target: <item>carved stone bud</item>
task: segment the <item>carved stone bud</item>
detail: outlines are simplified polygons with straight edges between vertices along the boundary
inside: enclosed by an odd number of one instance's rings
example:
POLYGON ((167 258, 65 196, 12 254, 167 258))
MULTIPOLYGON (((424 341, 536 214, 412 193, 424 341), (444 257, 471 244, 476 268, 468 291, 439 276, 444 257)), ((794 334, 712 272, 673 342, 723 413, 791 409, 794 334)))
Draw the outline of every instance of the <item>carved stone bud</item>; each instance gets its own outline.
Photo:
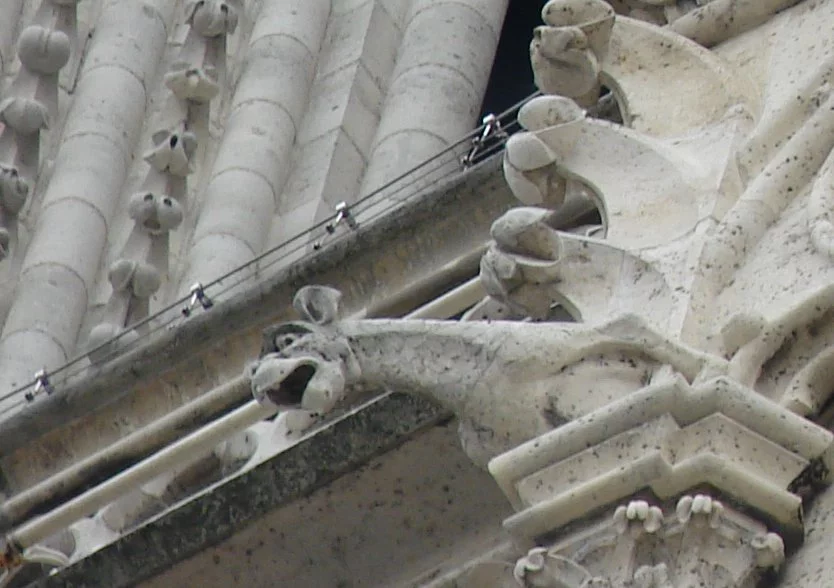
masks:
POLYGON ((550 553, 544 547, 535 547, 529 551, 527 555, 521 558, 516 562, 513 572, 513 577, 519 585, 528 588, 609 588, 610 584, 605 578, 592 577, 587 569, 573 561, 564 557, 550 553))
POLYGON ((129 201, 129 217, 151 235, 159 235, 167 232, 178 226, 182 222, 183 214, 181 205, 175 200, 167 196, 147 192, 134 194, 129 201))
POLYGON ((706 523, 711 528, 716 528, 719 526, 724 510, 723 504, 707 495, 698 494, 693 497, 688 495, 681 498, 678 502, 676 509, 678 521, 684 524, 695 522, 702 524, 706 523))
POLYGON ((11 240, 11 236, 9 232, 6 228, 0 227, 0 260, 4 259, 8 256, 10 248, 11 240))
POLYGON ((217 79, 217 72, 215 67, 209 66, 202 68, 192 67, 188 64, 180 62, 174 65, 173 69, 163 77, 166 85, 178 99, 200 103, 207 103, 219 93, 220 89, 217 79))
POLYGON ((22 135, 27 135, 35 133, 42 129, 48 128, 48 111, 46 106, 37 100, 27 98, 11 97, 0 102, 0 122, 4 123, 22 135))
POLYGON ((631 529, 633 533, 640 534, 644 532, 649 533, 655 533, 660 529, 663 523, 663 515, 662 511, 659 507, 650 505, 645 501, 639 500, 637 501, 632 501, 627 505, 619 506, 614 513, 614 522, 618 532, 623 533, 631 529))
POLYGON ((0 164, 0 206, 6 214, 14 215, 18 214, 24 205, 29 192, 29 185, 19 174, 16 168, 12 167, 8 167, 0 164))
POLYGON ((238 23, 238 12, 235 6, 229 2, 221 0, 192 0, 187 7, 188 16, 187 21, 197 33, 206 37, 215 37, 221 35, 234 33, 238 23))
POLYGON ((783 539, 777 534, 772 532, 758 535, 751 540, 751 545, 755 551, 756 555, 756 563, 758 567, 765 568, 779 568, 784 561, 785 557, 785 549, 783 539))
POLYGON ((86 347, 89 351, 88 355, 91 360, 96 363, 109 359, 117 349, 122 348, 135 342, 139 337, 138 333, 133 329, 123 333, 124 327, 107 322, 96 324, 91 330, 86 341, 86 347))
POLYGON ((114 290, 118 292, 128 291, 138 298, 147 298, 157 291, 161 284, 161 277, 157 269, 148 264, 126 259, 119 259, 111 265, 108 275, 109 280, 114 290))
POLYGON ((187 131, 175 130, 162 130, 153 134, 152 139, 154 147, 144 155, 144 159, 158 171, 178 176, 187 176, 191 171, 191 158, 197 150, 197 140, 195 134, 187 131))
POLYGON ((18 42, 18 56, 25 67, 33 72, 48 75, 57 73, 69 60, 71 48, 70 39, 63 31, 53 30, 37 25, 31 25, 21 32, 18 42))

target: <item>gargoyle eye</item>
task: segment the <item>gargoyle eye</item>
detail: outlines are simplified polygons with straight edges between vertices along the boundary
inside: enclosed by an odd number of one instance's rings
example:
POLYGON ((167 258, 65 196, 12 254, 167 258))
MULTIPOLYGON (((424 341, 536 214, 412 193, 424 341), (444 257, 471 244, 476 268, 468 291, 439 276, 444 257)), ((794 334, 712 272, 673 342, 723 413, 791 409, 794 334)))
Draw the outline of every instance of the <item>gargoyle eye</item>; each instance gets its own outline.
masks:
POLYGON ((228 6, 225 4, 221 4, 220 7, 220 11, 225 14, 227 14, 229 9, 228 10, 228 6))
POLYGON ((291 345, 298 339, 294 336, 285 334, 276 338, 274 342, 276 351, 282 351, 291 345))
POLYGON ((154 197, 152 193, 148 193, 144 195, 143 200, 146 202, 152 201, 154 197))
POLYGON ((171 148, 177 147, 176 146, 178 142, 178 136, 176 135, 172 135, 169 140, 169 144, 171 148))
POLYGON ((170 198, 166 197, 164 198, 163 199, 163 204, 165 204, 167 206, 172 206, 172 201, 170 198))

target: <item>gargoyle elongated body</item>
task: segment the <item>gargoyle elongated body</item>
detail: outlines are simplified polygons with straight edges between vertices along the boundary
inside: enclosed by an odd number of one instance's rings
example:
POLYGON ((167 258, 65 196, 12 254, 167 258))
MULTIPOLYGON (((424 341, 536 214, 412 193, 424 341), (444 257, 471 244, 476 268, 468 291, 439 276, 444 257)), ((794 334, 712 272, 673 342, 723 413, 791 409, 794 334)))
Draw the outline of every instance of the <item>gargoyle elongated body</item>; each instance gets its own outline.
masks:
POLYGON ((266 331, 262 357, 248 368, 256 398, 286 408, 303 408, 321 413, 331 411, 351 386, 384 386, 395 391, 425 395, 454 412, 459 417, 463 447, 471 459, 483 467, 493 457, 556 426, 590 412, 646 385, 661 366, 670 366, 689 381, 724 372, 725 361, 672 342, 645 325, 639 318, 630 315, 602 325, 509 322, 470 322, 407 320, 376 320, 334 321, 335 309, 321 310, 321 300, 338 298, 334 290, 310 287, 299 292, 296 301, 307 321, 281 324, 266 331))

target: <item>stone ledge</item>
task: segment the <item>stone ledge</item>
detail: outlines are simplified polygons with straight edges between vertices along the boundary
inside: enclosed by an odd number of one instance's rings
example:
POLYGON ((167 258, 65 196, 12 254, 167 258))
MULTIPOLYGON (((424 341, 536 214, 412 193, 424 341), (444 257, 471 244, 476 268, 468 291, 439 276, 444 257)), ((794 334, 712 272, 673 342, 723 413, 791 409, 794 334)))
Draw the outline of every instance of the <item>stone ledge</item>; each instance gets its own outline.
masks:
POLYGON ((407 395, 391 394, 380 398, 258 466, 194 497, 59 573, 42 579, 30 586, 42 587, 85 587, 101 585, 105 577, 110 588, 132 585, 149 578, 229 537, 269 512, 325 486, 341 476, 360 467, 373 458, 392 450, 426 429, 451 417, 443 410, 427 401, 407 395))
MULTIPOLYGON (((363 309, 371 315, 373 308, 424 282, 433 272, 485 243, 491 222, 515 203, 501 173, 501 154, 497 155, 475 168, 455 177, 435 190, 414 199, 390 214, 366 225, 327 246, 317 255, 287 268, 229 300, 218 302, 211 312, 195 315, 177 329, 166 331, 142 346, 127 352, 113 361, 65 386, 60 386, 60 378, 56 376, 57 392, 34 403, 0 424, 0 456, 7 456, 45 434, 92 413, 124 397, 141 384, 148 384, 185 361, 200 356, 210 356, 219 343, 246 336, 251 331, 291 316, 290 303, 295 291, 309 283, 326 283, 341 289, 345 296, 343 304, 347 312, 363 309), (390 256, 392 251, 410 254, 404 261, 403 274, 394 280, 381 261, 390 256), (368 269, 376 266, 386 275, 374 276, 368 269)), ((475 256, 471 268, 457 268, 460 280, 477 271, 479 256, 475 256)))

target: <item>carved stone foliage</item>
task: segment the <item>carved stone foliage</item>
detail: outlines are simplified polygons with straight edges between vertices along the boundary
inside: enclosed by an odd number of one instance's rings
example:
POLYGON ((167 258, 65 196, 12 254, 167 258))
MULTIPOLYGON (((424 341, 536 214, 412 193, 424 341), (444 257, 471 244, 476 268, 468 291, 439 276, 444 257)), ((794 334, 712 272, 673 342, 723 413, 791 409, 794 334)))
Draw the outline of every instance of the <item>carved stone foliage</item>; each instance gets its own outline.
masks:
POLYGON ((16 49, 21 66, 0 101, 0 196, 0 261, 8 256, 17 239, 17 216, 23 207, 39 170, 41 134, 58 115, 58 76, 60 71, 69 62, 76 38, 76 2, 44 2, 36 13, 34 22, 25 27, 19 34, 16 49))
POLYGON ((765 526, 708 495, 683 495, 669 512, 644 500, 633 500, 617 508, 609 519, 567 536, 553 545, 534 548, 516 563, 513 574, 519 585, 533 588, 679 588, 701 586, 720 588, 754 588, 764 576, 780 567, 785 557, 784 544, 780 535, 768 531, 765 526))
POLYGON ((106 306, 104 320, 92 329, 87 342, 88 349, 99 349, 90 356, 94 361, 102 361, 117 348, 137 338, 137 333, 122 333, 126 326, 147 316, 150 306, 149 299, 167 277, 169 252, 169 232, 180 226, 186 211, 187 177, 193 173, 196 166, 199 141, 208 139, 208 104, 219 94, 224 81, 227 36, 236 31, 241 5, 239 1, 195 0, 186 3, 184 17, 189 29, 178 58, 163 78, 170 92, 161 108, 151 140, 152 146, 143 156, 149 167, 139 193, 130 196, 128 211, 134 227, 111 271, 116 267, 130 267, 144 268, 155 276, 156 288, 120 289, 114 287, 106 306))

